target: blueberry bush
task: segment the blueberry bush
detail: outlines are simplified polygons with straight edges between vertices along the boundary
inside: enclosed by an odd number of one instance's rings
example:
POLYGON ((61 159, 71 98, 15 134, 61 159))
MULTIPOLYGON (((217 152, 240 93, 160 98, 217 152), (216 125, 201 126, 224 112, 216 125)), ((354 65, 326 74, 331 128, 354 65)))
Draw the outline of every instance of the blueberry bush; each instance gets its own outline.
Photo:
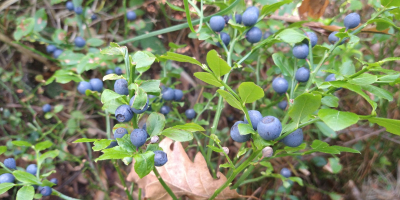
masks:
MULTIPOLYGON (((38 199, 52 195, 64 199, 84 199, 94 197, 108 199, 234 199, 246 198, 275 199, 303 199, 309 188, 332 199, 349 198, 342 186, 346 184, 339 176, 345 172, 353 175, 358 168, 350 168, 369 151, 399 154, 380 139, 362 142, 365 136, 353 135, 354 140, 340 133, 361 129, 392 139, 400 134, 398 86, 400 74, 396 65, 399 61, 397 46, 400 14, 400 2, 387 0, 362 2, 358 1, 323 1, 324 7, 319 7, 310 1, 283 0, 177 1, 148 1, 138 0, 106 1, 88 0, 14 1, 10 0, 0 4, 0 42, 4 44, 0 51, 0 60, 5 67, 0 69, 1 87, 5 94, 0 106, 1 144, 0 194, 13 199, 38 199), (29 78, 22 66, 30 62, 26 58, 33 59, 32 68, 46 70, 29 78), (343 162, 343 155, 351 157, 355 162, 343 162), (33 79, 34 84, 22 84, 27 79, 33 79), (17 51, 22 59, 12 59, 17 51)), ((391 166, 386 155, 377 168, 383 168, 391 166)))

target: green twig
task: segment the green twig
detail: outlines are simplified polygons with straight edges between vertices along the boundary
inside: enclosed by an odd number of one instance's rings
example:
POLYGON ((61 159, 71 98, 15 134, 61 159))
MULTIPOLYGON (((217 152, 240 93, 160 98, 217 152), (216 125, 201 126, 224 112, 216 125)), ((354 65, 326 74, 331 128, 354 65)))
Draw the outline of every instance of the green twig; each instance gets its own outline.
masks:
POLYGON ((126 184, 123 176, 120 169, 118 164, 117 161, 113 161, 113 164, 118 174, 120 180, 124 188, 124 190, 126 194, 127 195, 129 200, 133 200, 133 196, 132 198, 130 191, 129 193, 127 186, 126 188, 126 184))
POLYGON ((164 181, 158 171, 156 167, 155 168, 154 166, 153 171, 155 174, 160 183, 163 187, 174 200, 178 200, 178 199, 172 191, 164 181))

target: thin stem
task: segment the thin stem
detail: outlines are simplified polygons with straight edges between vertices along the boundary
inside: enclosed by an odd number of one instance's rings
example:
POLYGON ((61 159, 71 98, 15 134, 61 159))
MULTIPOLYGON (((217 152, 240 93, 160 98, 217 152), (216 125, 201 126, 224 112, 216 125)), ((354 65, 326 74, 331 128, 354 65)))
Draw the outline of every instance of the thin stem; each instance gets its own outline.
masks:
POLYGON ((124 26, 125 24, 124 29, 124 39, 126 39, 128 31, 129 28, 127 24, 127 21, 126 12, 127 14, 126 9, 126 0, 123 0, 123 12, 125 13, 124 16, 124 26))
POLYGON ((130 191, 129 193, 127 186, 126 188, 126 184, 123 176, 120 169, 118 164, 117 161, 113 161, 113 164, 118 174, 120 180, 124 188, 124 190, 126 194, 127 195, 129 200, 133 200, 133 196, 132 198, 130 191))
POLYGON ((73 198, 65 195, 61 193, 54 189, 52 190, 52 194, 66 200, 81 200, 79 199, 73 198))
POLYGON ((155 174, 160 183, 163 187, 174 200, 178 200, 178 199, 172 191, 164 181, 158 171, 156 167, 155 168, 154 166, 153 171, 155 174))

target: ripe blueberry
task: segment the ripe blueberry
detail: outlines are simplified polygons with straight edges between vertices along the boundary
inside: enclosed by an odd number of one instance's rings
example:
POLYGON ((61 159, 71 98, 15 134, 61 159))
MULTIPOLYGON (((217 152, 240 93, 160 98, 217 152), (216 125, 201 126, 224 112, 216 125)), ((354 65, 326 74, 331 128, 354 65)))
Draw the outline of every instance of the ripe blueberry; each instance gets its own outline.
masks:
POLYGON ((92 14, 91 19, 92 20, 96 20, 97 19, 97 15, 96 14, 92 14))
POLYGON ((222 31, 225 25, 225 19, 221 16, 214 16, 212 17, 211 17, 210 21, 209 21, 211 29, 216 32, 218 32, 222 31))
POLYGON ((137 16, 135 12, 133 11, 128 11, 126 14, 127 19, 131 21, 135 20, 137 16))
POLYGON ((114 132, 114 136, 115 140, 117 138, 121 138, 125 135, 129 133, 128 132, 125 128, 119 127, 121 128, 117 128, 114 132))
POLYGON ((41 188, 39 189, 41 190, 39 190, 43 197, 44 196, 50 196, 52 192, 52 188, 48 187, 50 186, 45 186, 41 188))
POLYGON ((165 152, 158 150, 156 151, 154 151, 155 156, 154 157, 154 165, 159 167, 164 165, 168 160, 167 155, 165 152))
MULTIPOLYGON (((228 34, 224 32, 220 32, 220 36, 222 41, 225 45, 226 46, 228 46, 230 42, 231 38, 230 38, 229 34, 228 34)), ((215 44, 217 45, 215 46, 222 47, 221 43, 219 42, 215 44)))
MULTIPOLYGON (((250 119, 254 130, 257 130, 257 126, 260 121, 263 117, 261 113, 259 111, 255 110, 249 110, 248 113, 249 113, 249 117, 250 119)), ((246 123, 248 123, 247 119, 245 116, 244 121, 246 123)))
POLYGON ((286 92, 288 88, 288 81, 287 83, 286 79, 279 77, 278 77, 273 80, 272 85, 273 89, 279 94, 281 94, 286 93, 286 92))
POLYGON ((6 167, 10 169, 16 169, 16 163, 14 158, 8 158, 3 161, 5 162, 3 162, 6 167))
POLYGON ((76 37, 74 41, 75 45, 76 46, 80 48, 84 47, 86 43, 86 42, 83 38, 78 36, 79 37, 76 37))
POLYGON ((291 175, 291 171, 290 170, 286 168, 282 168, 280 172, 280 174, 286 178, 289 178, 291 175))
POLYGON ((114 70, 112 69, 108 69, 105 73, 106 75, 111 74, 115 73, 114 72, 114 70))
POLYGON ((95 91, 101 92, 103 89, 103 83, 100 79, 96 78, 93 78, 92 80, 91 78, 89 82, 94 92, 95 91))
POLYGON ((256 43, 260 41, 262 36, 262 31, 257 27, 252 27, 246 34, 246 38, 248 42, 252 43, 256 43))
POLYGON ((260 12, 258 8, 254 6, 251 6, 245 9, 247 10, 244 11, 250 11, 248 10, 255 12, 258 16, 260 13, 260 12))
POLYGON ((116 67, 114 70, 117 75, 122 75, 122 69, 120 67, 116 67))
POLYGON ((79 93, 84 94, 85 94, 86 90, 90 90, 91 91, 93 90, 92 86, 89 82, 83 81, 81 81, 78 85, 77 89, 79 93))
POLYGON ((307 82, 309 80, 310 72, 308 68, 302 67, 300 68, 296 71, 295 78, 298 82, 307 82))
POLYGON ((66 4, 66 8, 70 11, 73 11, 74 10, 74 6, 72 2, 70 1, 69 0, 66 4))
POLYGON ((357 13, 351 13, 345 17, 344 20, 344 26, 346 27, 346 31, 348 29, 352 29, 357 27, 360 23, 361 19, 360 20, 360 15, 357 13))
POLYGON ((282 125, 280 121, 276 117, 272 116, 267 116, 263 118, 260 121, 257 126, 257 131, 262 138, 266 140, 273 140, 279 137, 282 130, 282 125))
MULTIPOLYGON (((116 141, 111 141, 110 145, 109 146, 108 145, 106 149, 112 148, 118 146, 118 142, 116 141)), ((111 139, 110 138, 110 140, 111 140, 111 139)))
POLYGON ((52 53, 57 49, 56 46, 52 45, 48 45, 46 48, 47 53, 52 53))
POLYGON ((135 129, 131 132, 130 139, 132 143, 132 144, 138 148, 142 146, 146 141, 147 137, 147 132, 143 129, 135 129))
POLYGON ((133 116, 133 113, 129 105, 121 105, 116 109, 115 114, 116 119, 120 122, 127 122, 131 120, 133 116))
POLYGON ((37 165, 35 164, 31 164, 27 166, 26 171, 27 172, 35 176, 36 176, 37 172, 37 165))
POLYGON ((291 133, 281 140, 286 146, 292 147, 296 147, 300 145, 303 141, 303 133, 302 129, 298 129, 291 133))
POLYGON ((325 79, 326 82, 335 81, 336 80, 335 75, 336 74, 329 74, 325 79))
POLYGON ((10 173, 5 173, 1 175, 0 176, 0 184, 5 183, 13 183, 15 181, 15 177, 10 173))
POLYGON ((135 94, 130 100, 129 104, 131 108, 132 112, 137 113, 135 114, 140 114, 146 111, 149 106, 149 98, 147 98, 147 101, 145 105, 142 109, 135 109, 133 106, 134 101, 135 97, 135 94))
MULTIPOLYGON (((305 35, 310 39, 312 47, 316 46, 318 41, 318 39, 317 35, 313 32, 306 32, 305 35)), ((303 41, 308 45, 308 43, 309 45, 308 40, 303 41)))
POLYGON ((128 95, 129 93, 128 86, 128 82, 124 79, 120 79, 116 80, 116 81, 114 85, 114 91, 119 94, 122 95, 128 95))
POLYGON ((283 110, 285 110, 287 106, 287 102, 288 101, 284 100, 278 103, 278 107, 283 110))
POLYGON ((176 89, 174 89, 174 100, 176 101, 180 101, 182 99, 183 95, 183 94, 182 90, 176 89))
POLYGON ((229 24, 228 23, 231 18, 231 16, 226 15, 224 16, 223 17, 225 21, 225 24, 229 24))
POLYGON ((53 57, 57 59, 63 52, 64 51, 60 49, 56 49, 53 53, 53 57))
POLYGON ((194 109, 189 109, 185 111, 185 116, 186 114, 187 119, 193 119, 196 115, 196 111, 195 113, 194 109))
MULTIPOLYGON (((248 9, 250 10, 246 10, 242 15, 242 21, 245 26, 252 26, 256 24, 258 19, 259 15, 255 10, 255 9, 248 9)), ((257 11, 258 9, 256 7, 257 11)))
POLYGON ((79 15, 82 14, 83 10, 81 6, 76 7, 74 9, 75 13, 79 15))
POLYGON ((58 183, 58 179, 57 178, 54 178, 50 179, 50 182, 54 183, 56 186, 58 183))
POLYGON ((167 115, 170 111, 170 107, 165 105, 160 108, 160 113, 165 114, 163 115, 167 115))
POLYGON ((233 140, 237 142, 242 143, 247 141, 250 140, 251 136, 251 134, 244 135, 240 135, 238 127, 239 124, 246 123, 242 121, 237 121, 231 128, 230 135, 233 140))
POLYGON ((263 36, 263 39, 266 39, 272 35, 273 35, 273 33, 269 31, 266 31, 263 36))
POLYGON ((51 105, 50 104, 46 104, 42 106, 42 110, 45 114, 46 113, 51 111, 51 105))
POLYGON ((162 97, 163 99, 168 101, 176 99, 175 98, 175 93, 174 89, 168 88, 166 88, 162 93, 162 97))
MULTIPOLYGON (((334 44, 340 40, 340 38, 335 35, 339 32, 335 31, 333 32, 329 35, 328 39, 331 44, 334 44)), ((340 44, 340 45, 344 43, 346 40, 346 38, 344 38, 340 44)))
POLYGON ((299 44, 297 44, 293 47, 292 52, 294 56, 295 57, 299 59, 306 59, 309 53, 309 48, 307 44, 301 43, 299 44))

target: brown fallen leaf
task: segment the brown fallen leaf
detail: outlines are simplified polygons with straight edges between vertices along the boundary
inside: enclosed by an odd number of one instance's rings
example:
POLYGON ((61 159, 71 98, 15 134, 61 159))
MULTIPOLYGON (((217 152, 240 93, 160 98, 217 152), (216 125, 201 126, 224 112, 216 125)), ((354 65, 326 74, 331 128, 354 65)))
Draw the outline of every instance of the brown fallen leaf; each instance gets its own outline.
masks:
POLYGON ((329 4, 329 0, 303 0, 302 4, 301 5, 298 9, 299 14, 302 20, 306 20, 309 16, 310 17, 314 19, 318 19, 321 18, 324 13, 326 8, 329 4))
MULTIPOLYGON (((161 141, 159 145, 168 156, 168 162, 163 166, 157 168, 161 176, 177 197, 187 196, 193 200, 202 200, 209 199, 217 188, 223 185, 227 179, 222 173, 218 172, 218 180, 213 179, 213 178, 209 172, 206 162, 203 156, 198 152, 194 159, 194 162, 191 161, 185 151, 180 142, 173 143, 172 139, 166 138, 161 141)), ((168 200, 172 199, 159 182, 154 173, 153 172, 141 179, 139 177, 132 166, 131 171, 127 178, 128 181, 132 181, 137 183, 140 189, 141 187, 145 198, 156 200, 168 200)), ((234 190, 226 188, 215 198, 219 200, 237 198, 241 196, 234 190)))

